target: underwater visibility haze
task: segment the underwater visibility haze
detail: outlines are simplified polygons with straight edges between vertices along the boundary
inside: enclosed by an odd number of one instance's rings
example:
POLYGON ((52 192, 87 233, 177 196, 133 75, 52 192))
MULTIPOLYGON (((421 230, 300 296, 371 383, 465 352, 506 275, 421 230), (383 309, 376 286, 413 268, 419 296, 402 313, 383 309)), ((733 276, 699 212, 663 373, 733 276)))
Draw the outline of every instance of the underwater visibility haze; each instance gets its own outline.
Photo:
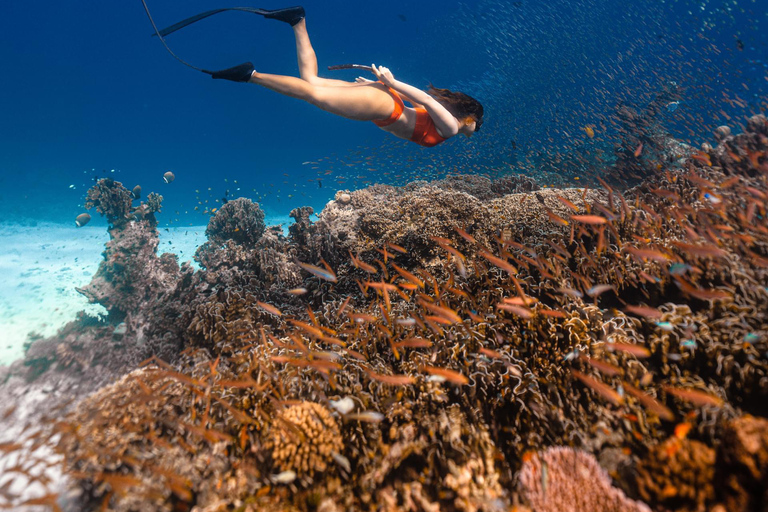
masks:
POLYGON ((768 3, 762 0, 548 1, 305 2, 302 9, 260 4, 207 16, 176 31, 156 32, 204 11, 236 7, 211 0, 84 2, 43 5, 9 1, 0 15, 0 197, 3 210, 0 234, 0 510, 538 511, 748 511, 768 508, 768 78, 768 3), (311 74, 307 35, 315 50, 320 79, 311 74))

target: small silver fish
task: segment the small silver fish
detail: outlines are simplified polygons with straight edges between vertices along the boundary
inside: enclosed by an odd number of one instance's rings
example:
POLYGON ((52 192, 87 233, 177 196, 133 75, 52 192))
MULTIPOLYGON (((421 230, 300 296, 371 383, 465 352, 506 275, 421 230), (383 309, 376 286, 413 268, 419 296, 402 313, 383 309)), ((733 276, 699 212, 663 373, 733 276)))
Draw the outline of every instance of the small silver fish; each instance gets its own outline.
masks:
POLYGON ((345 456, 340 454, 336 452, 332 452, 332 456, 335 462, 341 466, 347 473, 351 473, 351 465, 349 460, 345 456))
POLYGON ((279 484, 289 484, 294 481, 297 477, 297 473, 291 470, 287 470, 275 475, 271 475, 272 481, 279 484))
POLYGON ((669 322, 655 322, 656 325, 662 330, 666 332, 670 332, 674 331, 674 325, 669 322))
POLYGON ((344 415, 345 415, 352 411, 355 405, 353 399, 346 397, 337 401, 331 400, 330 405, 339 412, 344 415))
POLYGON ((384 419, 384 415, 378 412, 372 411, 367 411, 360 413, 350 414, 346 416, 348 419, 360 421, 365 422, 376 423, 380 422, 384 419))

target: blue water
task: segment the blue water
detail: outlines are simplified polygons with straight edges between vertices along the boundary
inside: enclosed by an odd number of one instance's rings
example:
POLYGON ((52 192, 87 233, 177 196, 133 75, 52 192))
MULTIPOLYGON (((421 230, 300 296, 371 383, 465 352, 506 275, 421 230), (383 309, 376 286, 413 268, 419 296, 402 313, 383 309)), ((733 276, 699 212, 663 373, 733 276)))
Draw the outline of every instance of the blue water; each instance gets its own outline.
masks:
MULTIPOLYGON (((485 103, 486 122, 481 133, 469 140, 461 136, 430 150, 396 139, 370 124, 345 120, 254 85, 217 81, 177 63, 151 35, 152 29, 139 0, 115 2, 84 0, 77 2, 5 2, 0 19, 0 191, 5 219, 22 218, 72 223, 94 178, 108 176, 166 197, 160 225, 198 225, 208 222, 203 210, 215 207, 229 189, 228 198, 244 195, 259 201, 269 215, 284 215, 297 206, 312 205, 318 212, 339 188, 357 188, 373 182, 399 184, 417 178, 430 179, 457 172, 495 175, 511 172, 536 172, 537 164, 586 152, 612 138, 610 117, 620 101, 641 107, 672 80, 681 86, 683 98, 677 111, 664 113, 664 124, 674 135, 697 145, 710 138, 711 129, 725 122, 737 127, 747 115, 766 109, 768 3, 763 0, 649 2, 640 0, 514 1, 394 0, 387 2, 306 1, 307 23, 322 71, 331 64, 375 62, 390 67, 397 78, 423 88, 429 84, 463 90, 485 103), (596 125, 596 139, 587 139, 581 127, 596 125), (166 186, 161 175, 171 169, 177 181, 166 186)), ((182 58, 207 69, 223 68, 251 60, 259 71, 297 75, 293 35, 288 25, 246 13, 223 13, 169 36, 167 41, 182 58)), ((210 0, 147 0, 160 28, 207 9, 235 5, 210 0)), ((336 71, 324 75, 354 80, 354 71, 336 71)), ((268 3, 258 7, 277 8, 283 5, 268 3)))

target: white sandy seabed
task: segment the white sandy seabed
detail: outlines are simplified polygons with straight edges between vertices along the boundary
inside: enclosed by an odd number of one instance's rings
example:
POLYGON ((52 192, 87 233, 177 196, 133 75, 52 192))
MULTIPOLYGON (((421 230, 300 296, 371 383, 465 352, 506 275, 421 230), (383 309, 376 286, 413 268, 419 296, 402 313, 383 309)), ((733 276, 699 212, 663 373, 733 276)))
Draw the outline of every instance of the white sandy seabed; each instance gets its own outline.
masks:
MULTIPOLYGON (((104 311, 101 306, 91 304, 74 289, 88 283, 101 262, 105 243, 110 239, 104 226, 90 225, 78 229, 70 225, 38 222, 35 226, 5 223, 0 223, 0 365, 8 364, 23 356, 25 343, 31 335, 50 336, 68 322, 74 320, 77 312, 83 310, 91 314, 98 314, 104 311)), ((191 260, 197 247, 205 241, 205 226, 159 228, 160 238, 159 253, 171 252, 177 255, 180 263, 191 260)), ((266 217, 267 226, 281 224, 285 232, 292 221, 289 217, 266 217)))

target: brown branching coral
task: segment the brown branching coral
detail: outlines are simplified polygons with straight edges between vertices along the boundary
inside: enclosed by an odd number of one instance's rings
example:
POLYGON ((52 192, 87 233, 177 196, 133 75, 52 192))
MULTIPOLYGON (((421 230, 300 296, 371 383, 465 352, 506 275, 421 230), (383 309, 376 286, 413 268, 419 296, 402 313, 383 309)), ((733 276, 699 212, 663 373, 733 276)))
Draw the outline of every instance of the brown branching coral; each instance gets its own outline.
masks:
POLYGON ((521 493, 536 512, 558 512, 566 510, 573 512, 650 512, 650 508, 644 504, 627 498, 622 491, 612 486, 610 478, 590 454, 565 447, 554 447, 532 456, 523 466, 519 474, 521 493))
POLYGON ((312 476, 326 471, 329 465, 334 464, 333 457, 338 456, 343 449, 343 440, 337 423, 327 408, 315 402, 304 402, 289 406, 279 411, 273 420, 267 440, 267 447, 271 450, 272 458, 279 471, 293 471, 300 475, 312 476))

